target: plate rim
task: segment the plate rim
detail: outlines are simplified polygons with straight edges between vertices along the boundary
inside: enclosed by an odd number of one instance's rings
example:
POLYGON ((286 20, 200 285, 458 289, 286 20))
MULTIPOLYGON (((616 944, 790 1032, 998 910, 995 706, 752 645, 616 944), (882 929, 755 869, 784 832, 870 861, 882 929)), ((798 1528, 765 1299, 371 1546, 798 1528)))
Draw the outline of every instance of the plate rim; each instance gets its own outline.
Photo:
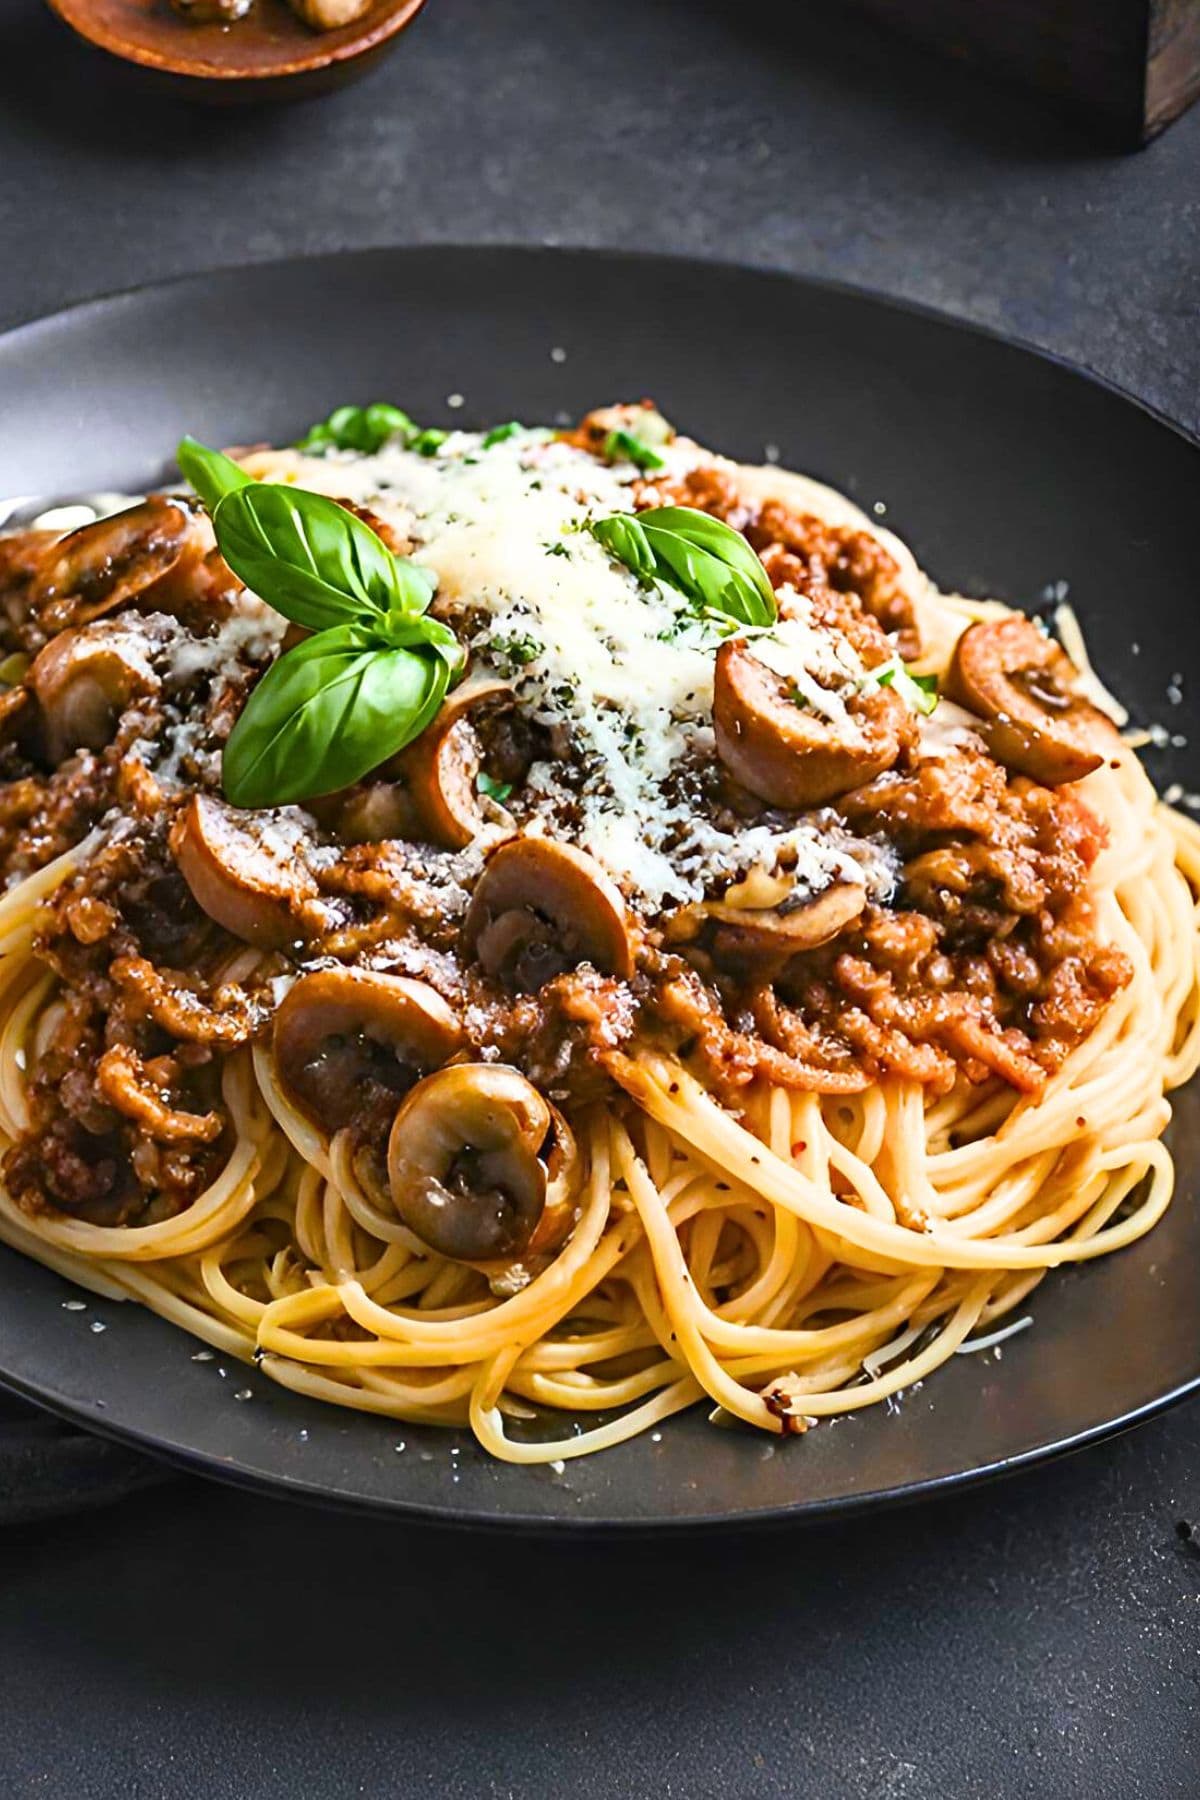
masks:
POLYGON ((715 1513, 661 1513, 648 1517, 576 1518, 565 1512, 553 1515, 519 1511, 515 1508, 466 1510, 424 1503, 398 1494, 385 1500, 348 1494, 285 1473, 267 1474, 221 1460, 215 1454, 165 1442, 137 1429, 97 1418, 84 1403, 42 1389, 6 1372, 0 1374, 0 1388, 87 1432, 138 1451, 178 1472, 213 1479, 228 1488, 341 1514, 463 1531, 581 1540, 719 1534, 802 1527, 949 1498, 1050 1463, 1124 1435, 1200 1394, 1200 1373, 1129 1412, 1078 1432, 978 1466, 860 1493, 715 1513))
MULTIPOLYGON (((236 1489, 357 1516, 426 1524, 445 1529, 580 1539, 747 1532, 798 1526, 947 1498, 1117 1437, 1200 1393, 1200 1367, 1194 1375, 1113 1418, 971 1467, 923 1477, 900 1486, 716 1512, 677 1512, 598 1519, 490 1506, 467 1511, 394 1494, 384 1499, 339 1491, 316 1480, 229 1464, 214 1453, 162 1439, 137 1427, 98 1418, 86 1402, 1 1370, 0 1388, 94 1435, 129 1446, 174 1469, 211 1478, 236 1489)), ((122 305, 202 284, 249 275, 269 278, 317 267, 333 268, 381 257, 464 257, 496 255, 516 260, 663 266, 768 280, 910 317, 1031 357, 1132 407, 1198 453, 1200 434, 1101 372, 1013 333, 910 297, 829 276, 793 270, 777 264, 638 247, 439 239, 419 242, 382 241, 335 250, 206 265, 78 298, 59 308, 12 322, 0 330, 0 359, 61 330, 119 310, 122 305)))
POLYGON ((45 312, 14 320, 0 329, 0 355, 16 340, 72 322, 80 315, 191 284, 250 273, 277 274, 290 268, 337 264, 387 255, 499 255, 561 261, 587 260, 676 266, 769 278, 783 285, 797 285, 914 317, 1033 357, 1134 407, 1194 449, 1200 450, 1200 425, 1194 430, 1103 372, 1023 336, 912 297, 818 273, 794 271, 779 263, 697 255, 686 252, 614 245, 536 244, 514 239, 479 240, 434 239, 417 242, 381 241, 334 250, 201 265, 148 281, 101 290, 45 312))

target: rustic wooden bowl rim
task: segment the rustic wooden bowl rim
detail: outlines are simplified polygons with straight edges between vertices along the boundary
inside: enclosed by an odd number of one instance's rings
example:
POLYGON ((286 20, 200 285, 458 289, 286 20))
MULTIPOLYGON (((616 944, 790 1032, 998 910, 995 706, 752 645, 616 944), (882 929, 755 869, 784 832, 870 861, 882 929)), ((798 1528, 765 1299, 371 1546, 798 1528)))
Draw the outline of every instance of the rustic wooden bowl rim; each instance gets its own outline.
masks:
MULTIPOLYGON (((164 50, 152 35, 139 36, 134 25, 128 34, 116 29, 104 15, 110 10, 95 0, 46 0, 54 12, 77 34, 107 53, 149 69, 202 81, 219 82, 271 81, 283 77, 310 73, 346 62, 376 49, 411 23, 427 0, 380 0, 363 21, 329 32, 316 32, 296 21, 306 38, 280 43, 278 60, 235 62, 240 21, 227 27, 195 26, 177 18, 180 51, 164 50), (188 37, 220 30, 222 44, 229 44, 229 63, 199 60, 188 52, 188 37)), ((170 0, 160 0, 165 11, 170 0)))

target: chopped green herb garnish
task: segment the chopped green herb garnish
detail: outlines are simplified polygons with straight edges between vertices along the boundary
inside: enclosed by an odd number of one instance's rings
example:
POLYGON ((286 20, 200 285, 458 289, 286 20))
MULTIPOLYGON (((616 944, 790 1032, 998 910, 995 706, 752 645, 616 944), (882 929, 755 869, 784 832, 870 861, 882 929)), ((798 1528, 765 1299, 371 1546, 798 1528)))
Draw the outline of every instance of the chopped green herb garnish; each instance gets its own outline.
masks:
POLYGON ((735 635, 755 636, 761 634, 761 628, 748 627, 730 616, 710 609, 695 608, 677 615, 670 624, 657 634, 659 641, 680 644, 700 650, 715 649, 728 638, 735 635))
POLYGON ((449 435, 448 431, 436 428, 426 428, 414 437, 408 447, 422 456, 433 457, 449 435))
POLYGON ((570 548, 560 540, 549 543, 544 546, 546 554, 559 557, 570 558, 570 548))
POLYGON ((522 667, 532 662, 544 653, 545 645, 530 635, 524 634, 506 638, 498 636, 491 641, 491 649, 494 654, 522 667))
POLYGON ((482 447, 486 449, 523 433, 524 429, 523 425, 516 421, 510 421, 492 428, 483 436, 482 447))
POLYGON ((364 408, 348 405, 335 409, 327 419, 312 425, 294 447, 304 452, 323 454, 330 449, 352 450, 367 454, 375 454, 391 437, 399 437, 407 446, 417 434, 417 429, 407 414, 389 403, 374 403, 364 408))
POLYGON ((477 792, 498 803, 502 803, 510 797, 513 791, 513 784, 495 780, 481 770, 476 776, 475 784, 477 792))
POLYGON ((913 674, 896 658, 888 663, 867 673, 866 682, 881 687, 894 687, 912 709, 925 716, 931 715, 938 704, 938 677, 933 674, 913 674))
POLYGON ((665 461, 650 444, 642 438, 627 430, 618 428, 608 432, 603 444, 602 453, 608 462, 628 461, 644 471, 658 470, 665 466, 665 461))

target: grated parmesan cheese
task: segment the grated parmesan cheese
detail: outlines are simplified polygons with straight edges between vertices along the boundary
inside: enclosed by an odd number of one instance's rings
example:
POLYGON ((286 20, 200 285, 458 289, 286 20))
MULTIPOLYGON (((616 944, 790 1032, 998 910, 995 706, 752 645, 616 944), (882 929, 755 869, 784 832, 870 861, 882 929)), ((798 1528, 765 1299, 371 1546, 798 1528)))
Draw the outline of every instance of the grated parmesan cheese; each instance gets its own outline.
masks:
MULTIPOLYGON (((800 891, 817 892, 836 879, 866 884, 873 898, 886 898, 895 883, 892 855, 826 823, 722 831, 698 814, 694 798, 677 797, 679 770, 711 760, 714 659, 724 626, 695 616, 682 595, 663 583, 646 588, 590 535, 589 520, 631 510, 630 488, 640 472, 628 463, 611 465, 542 432, 524 432, 485 449, 480 433, 452 432, 432 458, 390 444, 375 455, 281 453, 255 461, 256 472, 368 506, 413 546, 411 554, 438 575, 438 606, 468 636, 476 672, 508 680, 526 713, 571 750, 573 780, 557 759, 538 762, 530 771, 525 796, 539 815, 559 825, 651 907, 698 901, 716 880, 783 865, 800 891)), ((865 668, 847 640, 815 622, 800 596, 791 594, 788 619, 750 631, 756 655, 789 681, 797 700, 843 730, 855 729, 845 704, 862 682, 865 668)), ((678 442, 663 449, 675 472, 700 459, 696 446, 678 442)))
POLYGON ((204 675, 216 676, 215 692, 219 693, 223 684, 222 678, 240 662, 261 663, 274 655, 287 629, 287 620, 248 591, 240 593, 229 616, 212 636, 201 638, 182 631, 172 644, 165 671, 168 687, 183 689, 204 675))

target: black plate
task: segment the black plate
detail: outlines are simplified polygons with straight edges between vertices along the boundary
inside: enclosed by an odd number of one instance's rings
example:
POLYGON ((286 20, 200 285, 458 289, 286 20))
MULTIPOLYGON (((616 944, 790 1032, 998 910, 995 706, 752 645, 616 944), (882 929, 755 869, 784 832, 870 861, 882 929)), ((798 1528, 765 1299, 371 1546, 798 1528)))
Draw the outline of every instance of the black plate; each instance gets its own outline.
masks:
MULTIPOLYGON (((1200 454, 1178 433, 1106 386, 987 334, 868 295, 730 267, 620 255, 442 248, 369 252, 202 276, 87 305, 0 338, 0 494, 142 487, 155 479, 184 428, 210 441, 286 440, 341 401, 391 397, 426 422, 564 419, 606 399, 651 394, 682 427, 744 459, 761 460, 766 448, 886 512, 938 581, 1036 606, 1051 583, 1067 582, 1102 670, 1143 719, 1187 729, 1165 693, 1174 673, 1197 666, 1194 511, 1200 494, 1200 454)), ((0 1251, 0 1379, 59 1413, 211 1474, 307 1499, 477 1523, 578 1528, 697 1524, 819 1514, 928 1492, 1013 1468, 1126 1426, 1200 1386, 1200 1089, 1180 1096, 1172 1133, 1181 1191, 1157 1232, 1118 1256, 1050 1279, 1034 1298, 1035 1326, 994 1356, 959 1357, 895 1408, 855 1416, 788 1443, 708 1428, 701 1408, 648 1438, 555 1472, 495 1465, 462 1436, 377 1421, 296 1399, 240 1365, 193 1361, 194 1343, 139 1308, 100 1302, 66 1311, 67 1283, 8 1251, 0 1251)), ((1183 745, 1161 757, 1155 775, 1200 788, 1200 758, 1183 745)))

